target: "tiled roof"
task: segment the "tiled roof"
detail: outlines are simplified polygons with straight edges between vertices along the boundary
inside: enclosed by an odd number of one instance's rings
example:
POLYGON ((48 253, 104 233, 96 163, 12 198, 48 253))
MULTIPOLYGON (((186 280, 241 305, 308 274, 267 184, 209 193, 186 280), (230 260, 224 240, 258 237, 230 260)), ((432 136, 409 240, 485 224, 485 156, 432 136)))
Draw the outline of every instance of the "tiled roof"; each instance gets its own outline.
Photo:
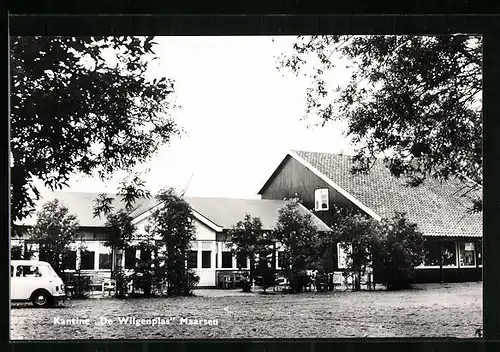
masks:
POLYGON ((457 236, 482 236, 482 213, 473 213, 469 210, 472 205, 471 200, 461 195, 465 192, 464 185, 460 181, 453 179, 443 182, 429 178, 422 185, 415 187, 408 186, 405 179, 393 176, 381 159, 377 160, 368 174, 351 174, 353 164, 352 156, 326 153, 295 151, 294 152, 355 198, 383 218, 389 218, 393 216, 395 211, 405 212, 408 219, 417 224, 420 231, 428 235, 457 236))
MULTIPOLYGON (((230 229, 235 223, 243 219, 246 213, 250 214, 261 219, 264 229, 269 230, 273 228, 276 222, 278 209, 286 203, 281 200, 242 199, 224 198, 214 198, 186 197, 192 208, 203 216, 219 226, 226 229, 230 229)), ((99 193, 65 192, 54 192, 43 195, 37 204, 36 209, 39 210, 43 204, 57 198, 68 207, 70 213, 77 215, 80 225, 84 227, 103 227, 106 221, 105 217, 99 218, 93 218, 93 203, 99 193)), ((155 198, 141 199, 136 202, 134 211, 130 215, 135 218, 152 208, 159 203, 155 198)), ((320 219, 313 215, 313 221, 320 230, 325 231, 330 230, 320 219)), ((30 226, 36 223, 36 214, 26 219, 18 225, 25 225, 30 226)), ((113 205, 115 209, 124 208, 124 204, 113 194, 107 194, 115 198, 113 205)), ((307 213, 307 209, 302 206, 300 212, 307 213)))

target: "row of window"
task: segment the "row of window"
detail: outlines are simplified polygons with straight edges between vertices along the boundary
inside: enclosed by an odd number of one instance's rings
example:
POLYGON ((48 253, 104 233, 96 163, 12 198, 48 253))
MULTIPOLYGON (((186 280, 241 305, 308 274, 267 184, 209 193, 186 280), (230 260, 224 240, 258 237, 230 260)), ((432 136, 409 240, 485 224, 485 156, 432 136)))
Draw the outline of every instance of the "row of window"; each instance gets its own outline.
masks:
POLYGON ((482 266, 482 241, 458 240, 443 240, 439 241, 431 240, 427 240, 424 247, 425 253, 424 266, 429 266, 431 267, 440 266, 441 260, 444 267, 454 266, 465 267, 482 266))
MULTIPOLYGON (((457 240, 451 239, 449 240, 426 240, 424 244, 424 259, 422 267, 439 267, 442 260, 442 267, 469 267, 482 266, 482 244, 481 240, 476 241, 464 240, 457 240)), ((343 247, 338 243, 337 247, 338 269, 347 268, 347 254, 343 247)))
MULTIPOLYGON (((482 240, 475 241, 459 240, 441 240, 440 242, 428 239, 425 243, 425 254, 423 266, 430 267, 439 267, 441 260, 443 267, 470 267, 482 265, 482 240)), ((77 249, 70 250, 64 258, 65 267, 69 270, 74 270, 78 267, 83 270, 110 270, 112 266, 111 249, 98 242, 93 242, 85 250, 77 249)), ((235 268, 248 268, 248 258, 238 256, 234 258, 231 252, 223 250, 220 254, 221 264, 218 263, 219 257, 215 255, 215 263, 212 262, 212 242, 202 242, 202 246, 198 249, 198 245, 195 241, 188 256, 188 266, 192 268, 200 268, 204 269, 217 268, 231 269, 235 268)), ((134 269, 138 257, 143 259, 151 257, 151 253, 139 252, 131 248, 125 250, 124 263, 126 269, 134 269)), ((346 254, 343 249, 337 246, 339 268, 344 267, 344 263, 346 254)), ((281 268, 283 264, 283 252, 277 251, 277 268, 281 268)), ((47 260, 44 251, 40 247, 38 256, 40 260, 47 260)))
MULTIPOLYGON (((212 268, 211 258, 212 256, 212 251, 206 250, 202 250, 201 255, 201 266, 199 266, 198 259, 198 251, 193 250, 189 252, 188 263, 189 268, 212 268)), ((221 265, 217 266, 217 257, 216 260, 215 266, 220 268, 227 269, 233 269, 233 259, 234 257, 231 252, 223 251, 221 254, 221 265)), ((243 256, 236 256, 236 268, 248 269, 248 261, 247 257, 243 256)), ((277 253, 277 267, 281 268, 283 264, 283 252, 279 251, 277 253)))
MULTIPOLYGON (((67 270, 76 270, 78 266, 82 270, 110 270, 112 265, 111 253, 108 246, 103 248, 97 248, 98 252, 94 249, 79 250, 75 249, 68 252, 64 259, 64 265, 67 270)), ((230 269, 233 268, 233 256, 231 252, 227 251, 222 251, 221 256, 221 262, 219 267, 217 260, 213 267, 212 258, 212 250, 201 249, 201 262, 199 262, 198 250, 191 250, 188 255, 188 266, 192 268, 200 268, 207 269, 215 267, 226 268, 230 269)), ((127 248, 124 252, 124 267, 127 269, 134 269, 138 258, 145 259, 151 257, 151 253, 146 251, 139 251, 134 248, 127 248)), ((247 257, 236 256, 236 268, 248 268, 247 257)), ((278 252, 278 267, 282 266, 282 252, 278 252)), ((39 260, 46 260, 42 249, 39 253, 39 260)))
POLYGON ((35 277, 41 277, 42 275, 38 267, 39 266, 27 265, 18 265, 14 276, 14 266, 12 265, 10 266, 11 270, 11 277, 28 277, 26 278, 35 277))
MULTIPOLYGON (((82 270, 110 270, 112 265, 111 260, 111 253, 98 253, 98 259, 96 263, 96 251, 81 251, 80 256, 80 263, 79 268, 82 270)), ((64 259, 65 268, 68 270, 77 270, 77 250, 70 250, 64 259)), ((39 256, 42 261, 44 260, 43 252, 40 252, 39 256)))

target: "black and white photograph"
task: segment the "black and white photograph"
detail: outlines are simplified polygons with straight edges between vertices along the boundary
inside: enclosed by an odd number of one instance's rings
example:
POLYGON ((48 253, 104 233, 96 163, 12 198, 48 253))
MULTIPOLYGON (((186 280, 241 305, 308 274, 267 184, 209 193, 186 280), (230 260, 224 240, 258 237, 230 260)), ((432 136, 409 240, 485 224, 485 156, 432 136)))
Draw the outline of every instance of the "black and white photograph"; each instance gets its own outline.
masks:
POLYGON ((10 161, 10 337, 11 341, 106 340, 458 338, 483 338, 483 103, 483 38, 479 35, 459 33, 443 35, 304 35, 192 36, 11 36, 9 45, 10 113, 9 125, 10 161))

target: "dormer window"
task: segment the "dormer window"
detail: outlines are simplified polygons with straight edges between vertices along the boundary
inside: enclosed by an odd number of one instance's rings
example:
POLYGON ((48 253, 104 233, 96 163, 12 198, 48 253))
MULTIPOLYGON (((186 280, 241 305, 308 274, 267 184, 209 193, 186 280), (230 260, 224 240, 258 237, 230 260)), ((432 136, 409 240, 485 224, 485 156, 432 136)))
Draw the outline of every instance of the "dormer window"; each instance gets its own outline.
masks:
POLYGON ((329 210, 329 204, 328 189, 326 188, 319 188, 321 189, 317 189, 314 191, 315 205, 315 211, 324 211, 329 210))

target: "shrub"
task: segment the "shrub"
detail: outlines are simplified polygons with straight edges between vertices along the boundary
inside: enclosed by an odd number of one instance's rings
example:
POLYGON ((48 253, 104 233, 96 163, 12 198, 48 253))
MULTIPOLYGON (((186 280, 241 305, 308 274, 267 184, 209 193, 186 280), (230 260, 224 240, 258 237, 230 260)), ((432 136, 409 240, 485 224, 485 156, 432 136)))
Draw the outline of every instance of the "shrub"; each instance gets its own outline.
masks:
POLYGON ((424 238, 422 233, 417 230, 417 225, 408 221, 403 213, 396 213, 394 217, 390 220, 383 220, 381 227, 384 237, 377 247, 373 260, 374 269, 380 277, 381 281, 386 284, 388 290, 395 290, 408 288, 414 280, 414 268, 422 263, 424 258, 424 238))
POLYGON ((11 260, 18 260, 22 259, 23 246, 21 245, 12 245, 10 251, 11 255, 10 253, 11 260))
POLYGON ((408 221, 403 213, 396 213, 392 220, 384 219, 380 222, 357 213, 352 213, 344 211, 337 211, 337 220, 332 238, 326 243, 330 244, 334 241, 341 241, 341 247, 346 251, 347 261, 347 269, 355 273, 354 281, 356 290, 360 289, 361 278, 366 274, 368 268, 372 267, 377 281, 386 285, 388 290, 392 290, 408 288, 414 279, 414 268, 422 263, 424 254, 423 246, 424 240, 423 235, 417 229, 417 225, 408 221))
POLYGON ((379 223, 375 220, 360 214, 337 210, 337 221, 334 227, 333 240, 340 242, 342 248, 346 254, 346 263, 347 269, 355 272, 354 285, 354 290, 361 290, 361 279, 366 273, 369 266, 372 265, 372 256, 379 246, 379 242, 384 238, 379 223))
POLYGON ((65 284, 66 288, 66 293, 69 298, 76 299, 85 299, 89 297, 91 288, 90 287, 91 278, 87 275, 83 275, 80 270, 77 270, 73 273, 63 273, 62 278, 65 284))
POLYGON ((250 214, 246 214, 243 220, 237 222, 229 232, 232 244, 231 251, 234 256, 239 257, 247 258, 250 263, 249 273, 247 279, 242 286, 244 292, 250 292, 252 284, 255 283, 263 287, 264 291, 269 287, 274 285, 275 281, 275 271, 271 261, 273 249, 272 238, 262 230, 262 223, 260 219, 252 217, 250 214))
POLYGON ((278 220, 273 232, 275 239, 283 246, 283 263, 282 274, 289 279, 290 287, 289 293, 301 293, 305 285, 311 284, 311 279, 305 270, 312 269, 316 269, 320 260, 323 256, 321 245, 321 238, 319 233, 312 221, 311 215, 300 211, 300 203, 298 199, 290 199, 283 207, 278 210, 278 220))

